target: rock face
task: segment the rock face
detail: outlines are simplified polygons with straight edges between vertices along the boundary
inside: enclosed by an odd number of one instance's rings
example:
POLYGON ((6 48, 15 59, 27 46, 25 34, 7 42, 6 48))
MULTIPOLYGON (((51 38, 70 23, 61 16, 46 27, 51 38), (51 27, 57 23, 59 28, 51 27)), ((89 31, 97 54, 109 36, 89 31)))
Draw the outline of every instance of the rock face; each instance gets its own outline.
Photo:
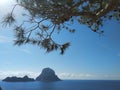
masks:
POLYGON ((17 77, 8 77, 2 80, 2 81, 11 82, 25 82, 36 81, 34 79, 27 77, 29 76, 24 76, 23 78, 17 77))
POLYGON ((56 76, 54 71, 55 70, 53 70, 49 68, 45 68, 41 71, 43 72, 36 78, 37 81, 50 82, 56 81, 60 81, 60 80, 57 76, 57 74, 56 76))
POLYGON ((0 89, 1 90, 2 90, 1 86, 0 89))

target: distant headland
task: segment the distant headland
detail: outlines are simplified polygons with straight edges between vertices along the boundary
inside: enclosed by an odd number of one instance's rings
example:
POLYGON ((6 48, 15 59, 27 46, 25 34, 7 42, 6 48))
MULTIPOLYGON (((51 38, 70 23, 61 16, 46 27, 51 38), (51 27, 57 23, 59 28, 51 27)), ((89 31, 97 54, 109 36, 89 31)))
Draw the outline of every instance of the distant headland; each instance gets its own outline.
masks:
POLYGON ((14 76, 12 77, 7 77, 1 81, 12 82, 27 82, 36 81, 32 78, 27 77, 29 76, 24 76, 23 78, 14 76))
POLYGON ((55 71, 50 68, 44 68, 41 73, 36 79, 30 78, 27 76, 21 77, 23 78, 19 77, 15 77, 17 76, 11 77, 7 77, 1 81, 10 82, 29 82, 36 81, 49 82, 61 81, 61 79, 59 79, 57 75, 56 76, 55 71))

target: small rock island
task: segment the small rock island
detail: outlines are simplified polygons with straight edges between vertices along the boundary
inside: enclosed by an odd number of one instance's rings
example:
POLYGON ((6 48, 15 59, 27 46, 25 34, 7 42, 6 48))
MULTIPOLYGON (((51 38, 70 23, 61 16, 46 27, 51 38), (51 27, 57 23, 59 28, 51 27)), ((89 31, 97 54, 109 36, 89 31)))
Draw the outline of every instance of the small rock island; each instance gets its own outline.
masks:
POLYGON ((12 77, 7 77, 1 81, 10 82, 29 82, 36 81, 49 82, 61 81, 61 79, 59 79, 57 75, 56 76, 55 71, 50 68, 44 68, 41 73, 35 80, 33 78, 29 78, 28 76, 21 77, 23 78, 14 76, 12 77))
POLYGON ((36 81, 32 78, 27 77, 29 76, 24 76, 23 78, 19 77, 14 77, 16 76, 12 77, 8 77, 2 80, 2 81, 11 82, 27 82, 36 81))
POLYGON ((54 70, 53 70, 50 68, 45 68, 41 71, 43 72, 36 78, 37 81, 48 82, 61 81, 55 73, 54 70))

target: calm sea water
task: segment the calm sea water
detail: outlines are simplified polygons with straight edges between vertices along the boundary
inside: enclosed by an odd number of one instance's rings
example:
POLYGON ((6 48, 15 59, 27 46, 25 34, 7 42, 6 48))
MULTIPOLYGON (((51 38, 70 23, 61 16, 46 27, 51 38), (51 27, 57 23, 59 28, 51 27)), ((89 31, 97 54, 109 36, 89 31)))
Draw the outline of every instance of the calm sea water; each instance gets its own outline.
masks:
POLYGON ((0 81, 0 86, 1 86, 3 90, 120 90, 120 81, 117 81, 113 80, 115 81, 107 80, 109 81, 101 80, 66 80, 64 81, 54 82, 50 83, 36 82, 38 81, 32 82, 22 82, 16 83, 4 82, 0 81))

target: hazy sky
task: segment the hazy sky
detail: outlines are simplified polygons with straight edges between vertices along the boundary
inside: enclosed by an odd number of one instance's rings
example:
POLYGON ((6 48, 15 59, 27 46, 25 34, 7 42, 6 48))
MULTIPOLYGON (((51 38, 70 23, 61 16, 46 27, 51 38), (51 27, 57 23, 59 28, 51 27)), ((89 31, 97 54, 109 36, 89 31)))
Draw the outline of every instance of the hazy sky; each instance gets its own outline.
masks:
MULTIPOLYGON (((20 76, 27 75, 31 77, 35 77, 40 74, 41 70, 44 68, 49 67, 55 70, 56 74, 62 79, 115 79, 120 80, 120 25, 114 21, 109 21, 104 23, 104 28, 103 28, 105 31, 104 36, 99 36, 98 34, 94 33, 88 28, 86 26, 75 23, 72 27, 76 28, 76 32, 73 34, 69 34, 69 32, 63 30, 60 34, 54 37, 57 41, 62 41, 64 42, 69 41, 71 42, 71 46, 66 51, 64 55, 60 55, 58 51, 50 53, 46 53, 44 50, 39 47, 31 45, 24 45, 19 47, 13 45, 14 35, 12 30, 13 29, 8 27, 3 29, 1 24, 0 27, 0 79, 2 79, 6 77, 7 76, 14 76, 12 75, 20 76)), ((0 21, 4 16, 5 14, 9 12, 9 10, 11 10, 10 6, 13 6, 13 0, 1 0, 0 3, 0 21)), ((22 10, 19 8, 17 8, 16 13, 19 14, 22 10)))

